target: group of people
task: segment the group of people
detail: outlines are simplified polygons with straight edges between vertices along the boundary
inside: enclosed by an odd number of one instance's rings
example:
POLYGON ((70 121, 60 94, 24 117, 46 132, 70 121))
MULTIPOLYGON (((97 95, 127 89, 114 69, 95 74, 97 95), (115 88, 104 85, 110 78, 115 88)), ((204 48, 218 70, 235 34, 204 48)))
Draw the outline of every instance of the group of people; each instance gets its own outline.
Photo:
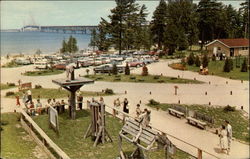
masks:
MULTIPOLYGON (((124 98, 123 105, 123 112, 128 113, 129 113, 129 103, 127 99, 128 98, 124 98)), ((120 109, 121 105, 123 104, 121 103, 119 98, 118 98, 114 100, 114 106, 116 109, 120 109)), ((113 115, 114 115, 118 114, 118 110, 117 112, 114 108, 113 111, 113 115)))
POLYGON ((226 120, 224 125, 222 125, 220 133, 219 132, 220 144, 221 152, 227 151, 225 152, 228 154, 229 154, 231 145, 232 137, 232 127, 229 122, 229 121, 226 120))

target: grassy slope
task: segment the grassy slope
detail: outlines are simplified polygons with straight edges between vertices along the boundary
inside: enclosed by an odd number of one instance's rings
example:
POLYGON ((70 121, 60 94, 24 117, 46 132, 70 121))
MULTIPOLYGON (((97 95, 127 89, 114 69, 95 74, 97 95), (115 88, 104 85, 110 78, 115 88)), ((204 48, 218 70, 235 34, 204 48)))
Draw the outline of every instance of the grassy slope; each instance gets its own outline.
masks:
POLYGON ((10 86, 6 84, 2 84, 1 82, 0 89, 0 90, 9 89, 14 87, 16 86, 10 86))
MULTIPOLYGON (((122 127, 122 123, 117 119, 111 116, 107 115, 106 122, 106 127, 113 140, 113 143, 107 141, 104 145, 100 143, 97 147, 93 147, 93 142, 90 137, 86 139, 83 138, 84 133, 85 133, 90 122, 90 115, 88 111, 83 110, 81 111, 77 111, 77 116, 76 120, 69 120, 67 111, 59 116, 59 125, 60 137, 57 137, 54 131, 48 128, 48 115, 43 115, 34 117, 35 122, 45 131, 48 136, 72 158, 80 158, 103 159, 111 159, 116 157, 119 155, 118 148, 118 134, 122 127)), ((131 153, 135 147, 124 139, 123 145, 123 150, 127 153, 131 153)), ((154 152, 147 153, 150 158, 155 159, 163 158, 164 154, 163 151, 158 151, 154 152)), ((183 159, 188 158, 186 153, 178 151, 177 150, 177 155, 173 158, 183 159)))
POLYGON ((192 80, 179 78, 162 76, 156 76, 152 75, 144 76, 134 74, 130 75, 126 75, 122 74, 118 75, 110 75, 110 76, 107 74, 97 74, 95 75, 86 75, 85 77, 92 79, 96 81, 100 81, 117 82, 129 82, 146 83, 191 83, 196 84, 203 83, 200 81, 192 80), (131 77, 135 77, 137 79, 130 79, 131 77), (160 77, 157 79, 155 79, 155 77, 160 77))
MULTIPOLYGON (((68 91, 64 90, 48 88, 41 88, 39 89, 34 89, 30 90, 32 91, 32 97, 34 98, 38 98, 39 95, 40 97, 41 98, 51 99, 56 98, 62 98, 69 97, 67 96, 71 94, 68 91)), ((81 94, 86 97, 87 96, 103 96, 108 95, 102 92, 95 92, 85 91, 81 91, 81 94)), ((20 92, 16 92, 14 95, 10 96, 7 97, 15 98, 16 95, 22 96, 22 93, 20 92)))
MULTIPOLYGON (((247 128, 249 125, 249 121, 245 118, 243 117, 242 113, 238 110, 237 110, 233 112, 226 112, 222 109, 224 108, 217 108, 205 105, 179 105, 185 107, 186 107, 191 110, 194 110, 201 113, 211 116, 215 119, 215 127, 220 127, 223 123, 224 125, 224 121, 227 120, 231 123, 233 130, 233 137, 235 137, 235 138, 249 143, 250 141, 249 135, 249 131, 247 128)), ((159 108, 165 111, 174 104, 167 104, 163 103, 164 104, 155 105, 151 105, 149 104, 147 105, 155 108, 159 108)))
POLYGON ((36 143, 32 141, 28 141, 23 139, 24 136, 25 138, 28 134, 20 127, 16 127, 16 125, 20 125, 17 120, 18 119, 18 115, 13 113, 5 113, 1 114, 1 121, 4 122, 8 122, 8 124, 2 126, 3 130, 1 132, 1 157, 5 158, 14 159, 32 159, 36 158, 33 153, 35 146, 36 148, 36 143))
POLYGON ((32 71, 25 72, 23 75, 28 76, 42 76, 53 75, 60 74, 64 72, 63 70, 58 70, 55 69, 51 70, 46 70, 32 71))
MULTIPOLYGON (((245 80, 249 80, 249 72, 240 72, 240 69, 242 68, 236 68, 235 65, 235 59, 234 61, 234 68, 231 72, 227 73, 228 72, 223 72, 224 62, 225 61, 210 61, 209 64, 208 68, 209 70, 209 74, 213 73, 215 75, 228 78, 232 77, 230 78, 234 79, 245 80)), ((199 67, 195 67, 195 65, 192 66, 186 65, 187 69, 188 70, 192 71, 197 72, 199 71, 199 67)))

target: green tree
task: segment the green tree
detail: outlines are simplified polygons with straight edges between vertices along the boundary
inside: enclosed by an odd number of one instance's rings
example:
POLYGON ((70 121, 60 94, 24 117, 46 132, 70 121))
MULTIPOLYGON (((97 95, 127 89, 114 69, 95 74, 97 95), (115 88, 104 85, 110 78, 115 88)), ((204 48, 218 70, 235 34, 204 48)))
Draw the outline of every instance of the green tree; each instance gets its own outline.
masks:
POLYGON ((115 64, 113 64, 112 70, 112 74, 117 75, 118 73, 117 65, 115 64))
POLYGON ((97 40, 96 44, 99 50, 102 51, 107 51, 111 44, 110 40, 106 37, 110 35, 108 34, 110 30, 109 31, 110 25, 105 19, 101 18, 101 21, 98 26, 97 39, 97 40))
POLYGON ((195 58, 195 63, 196 67, 200 67, 201 64, 199 56, 197 55, 195 58))
POLYGON ((244 60, 242 64, 241 71, 242 72, 248 72, 248 70, 247 66, 248 68, 247 63, 247 58, 244 58, 244 60))
POLYGON ((148 69, 145 64, 142 68, 142 76, 147 76, 148 74, 148 69))
POLYGON ((92 29, 91 32, 91 37, 90 41, 89 46, 93 47, 93 50, 95 50, 96 45, 97 47, 98 38, 97 34, 96 29, 92 29))
POLYGON ((65 53, 68 52, 68 45, 66 41, 64 39, 62 43, 62 48, 60 50, 61 53, 65 53))
POLYGON ((207 54, 205 54, 202 59, 202 64, 204 68, 208 67, 209 62, 209 58, 208 58, 207 54))
POLYGON ((187 59, 188 66, 189 65, 193 65, 195 61, 195 58, 193 53, 190 53, 190 54, 187 59))
POLYGON ((242 24, 241 29, 243 33, 243 37, 245 38, 249 38, 249 1, 247 1, 245 2, 240 4, 241 6, 239 10, 239 14, 242 19, 242 24))
POLYGON ((128 63, 126 63, 125 71, 125 75, 130 75, 130 69, 128 65, 128 63))
POLYGON ((167 2, 166 4, 165 0, 160 0, 160 2, 153 14, 152 20, 150 26, 153 42, 155 44, 157 44, 158 48, 158 49, 162 49, 162 47, 164 39, 164 34, 166 30, 167 22, 167 2))
POLYGON ((70 53, 74 53, 78 51, 77 41, 76 38, 75 38, 72 36, 70 36, 67 44, 67 51, 70 53))
POLYGON ((230 72, 230 65, 229 58, 226 58, 223 69, 224 72, 230 72))

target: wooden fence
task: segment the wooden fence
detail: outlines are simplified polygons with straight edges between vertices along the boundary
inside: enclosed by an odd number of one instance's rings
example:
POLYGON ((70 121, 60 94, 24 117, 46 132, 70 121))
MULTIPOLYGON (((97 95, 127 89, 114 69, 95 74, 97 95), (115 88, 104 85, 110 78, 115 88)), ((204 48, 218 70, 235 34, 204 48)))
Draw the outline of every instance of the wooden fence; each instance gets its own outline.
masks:
POLYGON ((21 124, 26 131, 34 138, 36 143, 44 150, 49 157, 49 158, 56 159, 70 159, 70 157, 55 144, 46 134, 33 120, 23 109, 18 109, 21 115, 21 124))

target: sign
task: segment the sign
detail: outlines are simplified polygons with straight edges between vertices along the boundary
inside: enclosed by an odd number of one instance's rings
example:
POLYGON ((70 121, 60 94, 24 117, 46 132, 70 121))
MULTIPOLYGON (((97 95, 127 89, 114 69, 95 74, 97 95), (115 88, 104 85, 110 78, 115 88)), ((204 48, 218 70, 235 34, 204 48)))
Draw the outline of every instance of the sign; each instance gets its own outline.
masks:
POLYGON ((24 83, 20 85, 19 90, 20 91, 30 89, 32 88, 32 83, 30 82, 26 83, 24 83))
POLYGON ((49 124, 51 128, 55 130, 58 135, 59 133, 59 125, 58 118, 58 114, 57 110, 50 106, 49 109, 49 124))

